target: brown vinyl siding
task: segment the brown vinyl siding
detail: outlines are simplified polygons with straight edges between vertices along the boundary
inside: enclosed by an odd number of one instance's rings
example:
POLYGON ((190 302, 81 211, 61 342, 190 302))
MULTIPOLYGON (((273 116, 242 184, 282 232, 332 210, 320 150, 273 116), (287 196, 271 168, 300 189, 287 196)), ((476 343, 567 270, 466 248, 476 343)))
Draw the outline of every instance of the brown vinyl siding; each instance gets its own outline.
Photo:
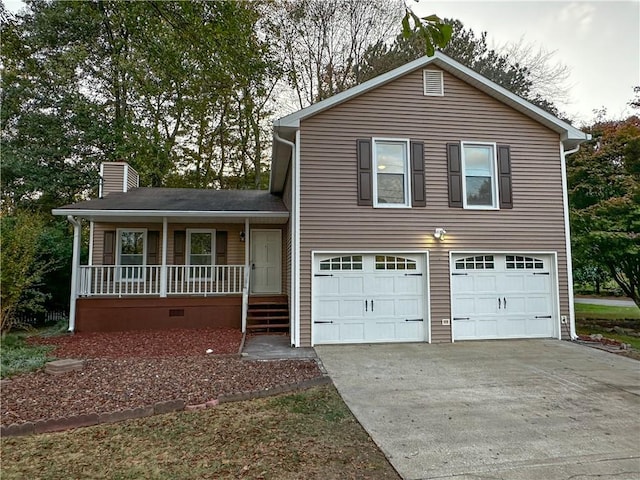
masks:
POLYGON ((124 164, 122 163, 107 162, 103 164, 102 193, 103 197, 112 192, 123 192, 124 178, 124 164))
POLYGON ((139 186, 139 177, 137 172, 130 166, 128 168, 127 185, 127 189, 130 190, 139 186))
MULTIPOLYGON (((174 258, 174 231, 192 229, 198 228, 203 229, 213 229, 228 232, 227 241, 227 264, 232 265, 244 265, 245 243, 240 241, 240 232, 245 229, 243 224, 168 224, 167 253, 167 264, 173 264, 174 258)), ((135 223, 125 224, 103 223, 95 223, 94 228, 93 264, 98 265, 102 264, 103 252, 103 244, 104 231, 122 229, 146 228, 148 230, 160 231, 158 257, 161 262, 162 254, 162 224, 156 223, 135 223)))
POLYGON ((301 125, 301 191, 300 274, 301 342, 304 347, 311 342, 311 250, 429 250, 432 333, 432 342, 451 342, 450 326, 441 326, 441 319, 450 317, 449 272, 449 252, 466 250, 479 251, 546 251, 558 253, 558 272, 560 288, 560 315, 568 315, 567 277, 561 178, 559 135, 447 73, 444 73, 445 96, 423 96, 422 71, 418 70, 390 83, 303 121, 301 125), (388 137, 423 141, 425 151, 426 207, 387 209, 358 206, 356 140, 369 137, 388 137), (481 141, 509 145, 511 153, 513 208, 494 211, 448 208, 448 193, 446 143, 460 141, 481 141), (437 242, 432 235, 436 227, 445 227, 448 233, 444 242, 437 242))
POLYGON ((125 169, 126 171, 126 177, 127 191, 138 186, 139 176, 135 169, 123 162, 105 162, 102 166, 102 195, 103 197, 112 192, 124 192, 125 176, 125 169))

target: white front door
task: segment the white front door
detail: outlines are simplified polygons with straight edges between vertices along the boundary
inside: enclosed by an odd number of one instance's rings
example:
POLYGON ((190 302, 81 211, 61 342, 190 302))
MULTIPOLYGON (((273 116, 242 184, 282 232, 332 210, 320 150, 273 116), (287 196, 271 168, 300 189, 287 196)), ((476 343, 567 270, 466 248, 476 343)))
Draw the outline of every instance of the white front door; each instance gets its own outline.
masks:
POLYGON ((425 315, 426 281, 423 255, 391 254, 325 254, 314 256, 313 298, 313 344, 393 342, 409 342, 424 341, 428 321, 425 315))
POLYGON ((251 230, 251 293, 262 293, 277 294, 281 293, 281 279, 282 255, 281 230, 251 230))
POLYGON ((509 254, 455 254, 452 259, 451 286, 453 333, 453 340, 516 338, 541 338, 556 337, 557 316, 554 312, 554 298, 553 280, 555 273, 551 267, 551 256, 545 255, 509 254))

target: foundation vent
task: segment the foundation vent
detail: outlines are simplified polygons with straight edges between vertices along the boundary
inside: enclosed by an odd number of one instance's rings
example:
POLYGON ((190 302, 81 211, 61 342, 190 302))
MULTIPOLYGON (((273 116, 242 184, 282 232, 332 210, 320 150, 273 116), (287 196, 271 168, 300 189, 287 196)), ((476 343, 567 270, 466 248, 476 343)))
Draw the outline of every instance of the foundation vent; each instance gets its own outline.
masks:
POLYGON ((184 309, 169 309, 169 317, 184 317, 184 313, 185 313, 184 309))

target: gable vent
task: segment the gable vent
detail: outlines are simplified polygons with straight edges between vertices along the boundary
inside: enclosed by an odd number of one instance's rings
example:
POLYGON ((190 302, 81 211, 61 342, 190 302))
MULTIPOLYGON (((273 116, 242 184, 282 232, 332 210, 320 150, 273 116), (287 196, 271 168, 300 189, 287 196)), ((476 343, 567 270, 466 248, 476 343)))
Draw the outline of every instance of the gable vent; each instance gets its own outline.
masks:
POLYGON ((423 70, 424 96, 444 96, 443 76, 443 72, 435 70, 423 70))

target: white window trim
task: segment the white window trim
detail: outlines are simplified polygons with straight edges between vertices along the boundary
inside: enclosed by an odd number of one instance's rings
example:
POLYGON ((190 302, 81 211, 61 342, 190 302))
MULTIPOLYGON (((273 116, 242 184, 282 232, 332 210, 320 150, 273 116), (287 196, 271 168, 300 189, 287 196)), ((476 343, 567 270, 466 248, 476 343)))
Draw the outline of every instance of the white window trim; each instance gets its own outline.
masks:
POLYGON ((463 209, 484 210, 499 210, 498 176, 497 159, 497 144, 494 142, 468 141, 463 141, 460 148, 461 152, 462 184, 463 209), (491 206, 475 205, 467 205, 466 178, 466 169, 465 146, 477 146, 490 146, 493 151, 493 160, 492 165, 493 169, 492 176, 492 189, 493 205, 491 206))
POLYGON ((143 243, 142 264, 138 266, 143 267, 143 278, 123 278, 121 274, 121 269, 117 268, 118 272, 117 278, 121 281, 137 281, 144 280, 146 276, 146 271, 147 253, 147 228, 119 228, 115 230, 117 235, 116 244, 116 267, 123 267, 121 263, 121 237, 123 232, 143 233, 143 243))
MULTIPOLYGON (((194 229, 186 229, 186 250, 185 261, 187 265, 191 266, 191 234, 196 233, 211 233, 211 262, 210 266, 212 267, 216 265, 216 229, 208 229, 196 228, 194 229)), ((206 277, 191 276, 189 270, 188 275, 190 280, 207 280, 210 278, 206 277)), ((214 278, 214 273, 212 269, 212 275, 211 280, 215 279, 214 278)), ((203 264, 198 266, 204 266, 203 264)))
POLYGON ((411 208, 411 203, 412 197, 410 177, 411 173, 410 168, 410 157, 411 153, 410 148, 410 139, 402 138, 372 137, 372 152, 373 188, 373 204, 374 208, 411 208), (377 179, 378 175, 376 142, 392 142, 405 144, 405 172, 404 179, 405 203, 399 204, 378 203, 378 184, 377 179))

